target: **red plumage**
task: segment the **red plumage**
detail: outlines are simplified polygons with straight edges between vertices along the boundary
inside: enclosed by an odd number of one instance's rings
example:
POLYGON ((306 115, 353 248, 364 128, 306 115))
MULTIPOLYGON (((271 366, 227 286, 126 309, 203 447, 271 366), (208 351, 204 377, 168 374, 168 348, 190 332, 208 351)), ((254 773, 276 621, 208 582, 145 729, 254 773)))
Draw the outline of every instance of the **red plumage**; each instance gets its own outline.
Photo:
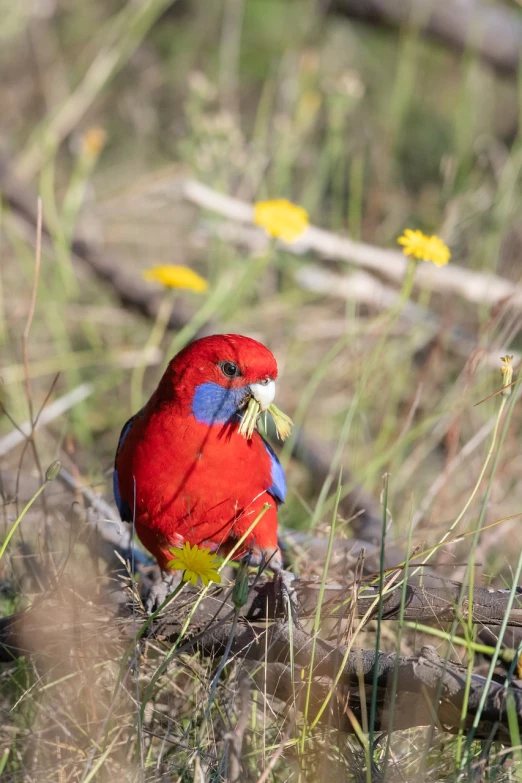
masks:
POLYGON ((284 498, 284 477, 276 457, 256 430, 249 441, 238 432, 240 411, 251 394, 250 385, 269 385, 277 377, 277 364, 271 352, 259 342, 239 335, 216 335, 193 342, 172 359, 150 401, 123 429, 115 461, 115 496, 123 519, 135 521, 136 531, 143 544, 156 557, 163 570, 172 558, 169 550, 186 541, 223 552, 229 550, 248 529, 267 502, 270 506, 234 557, 243 557, 252 547, 257 557, 273 558, 269 563, 276 568, 282 566, 277 540, 277 506, 284 498), (227 376, 235 366, 236 377, 227 376))

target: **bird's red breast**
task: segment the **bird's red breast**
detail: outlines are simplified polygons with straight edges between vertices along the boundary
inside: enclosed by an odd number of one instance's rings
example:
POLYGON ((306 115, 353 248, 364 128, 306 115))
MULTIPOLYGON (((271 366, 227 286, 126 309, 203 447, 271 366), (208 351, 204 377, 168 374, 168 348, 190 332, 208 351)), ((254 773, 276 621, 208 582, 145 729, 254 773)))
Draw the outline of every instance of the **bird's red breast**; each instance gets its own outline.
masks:
POLYGON ((115 464, 115 496, 123 519, 135 520, 136 530, 142 542, 156 557, 162 569, 172 557, 169 550, 187 541, 223 551, 230 550, 252 524, 267 503, 269 507, 234 556, 241 557, 252 547, 258 556, 273 557, 271 564, 277 567, 281 564, 277 540, 277 505, 284 500, 285 488, 283 472, 272 450, 256 431, 249 441, 238 432, 241 410, 254 389, 270 389, 277 375, 277 364, 271 352, 257 341, 238 335, 217 335, 193 342, 171 361, 157 389, 145 407, 129 421, 122 431, 115 464))

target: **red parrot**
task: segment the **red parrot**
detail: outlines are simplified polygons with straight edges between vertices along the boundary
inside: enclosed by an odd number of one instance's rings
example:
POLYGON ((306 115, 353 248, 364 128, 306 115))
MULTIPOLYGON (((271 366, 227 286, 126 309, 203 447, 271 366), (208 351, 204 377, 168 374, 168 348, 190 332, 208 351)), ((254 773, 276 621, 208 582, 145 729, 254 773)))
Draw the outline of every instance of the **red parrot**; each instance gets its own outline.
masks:
POLYGON ((277 364, 272 353, 263 344, 244 336, 231 334, 206 337, 191 343, 171 360, 156 390, 146 405, 125 424, 121 433, 116 454, 114 476, 114 494, 122 520, 135 522, 135 529, 142 543, 155 557, 163 571, 172 558, 171 549, 187 542, 226 554, 250 527, 265 505, 269 507, 234 556, 237 560, 251 551, 252 563, 267 561, 275 572, 283 567, 277 536, 277 508, 285 500, 286 486, 283 470, 273 450, 256 430, 249 440, 237 431, 243 410, 253 395, 264 412, 274 399, 277 364))

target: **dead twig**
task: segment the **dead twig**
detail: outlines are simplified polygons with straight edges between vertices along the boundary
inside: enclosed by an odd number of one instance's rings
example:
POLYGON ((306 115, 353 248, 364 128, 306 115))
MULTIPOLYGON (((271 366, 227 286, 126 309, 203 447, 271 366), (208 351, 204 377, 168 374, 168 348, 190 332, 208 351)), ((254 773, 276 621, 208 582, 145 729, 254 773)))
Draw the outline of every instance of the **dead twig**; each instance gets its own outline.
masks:
POLYGON ((89 397, 93 391, 93 385, 89 383, 84 383, 54 401, 42 409, 36 420, 30 419, 24 422, 11 432, 0 439, 0 456, 4 456, 21 443, 30 439, 36 430, 43 427, 68 410, 89 397))

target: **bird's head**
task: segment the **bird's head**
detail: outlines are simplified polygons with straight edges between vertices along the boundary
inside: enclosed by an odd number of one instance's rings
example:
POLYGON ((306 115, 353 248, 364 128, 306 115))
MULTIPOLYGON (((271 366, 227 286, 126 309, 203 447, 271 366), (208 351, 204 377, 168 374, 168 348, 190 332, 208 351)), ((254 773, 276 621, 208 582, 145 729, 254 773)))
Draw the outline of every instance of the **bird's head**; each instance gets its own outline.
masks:
POLYGON ((208 425, 223 424, 232 420, 242 411, 252 397, 258 402, 262 411, 266 411, 275 398, 275 381, 278 372, 275 357, 266 347, 257 341, 244 336, 231 334, 209 336, 193 342, 173 358, 167 369, 160 385, 163 399, 169 398, 194 415, 197 421, 208 425))

